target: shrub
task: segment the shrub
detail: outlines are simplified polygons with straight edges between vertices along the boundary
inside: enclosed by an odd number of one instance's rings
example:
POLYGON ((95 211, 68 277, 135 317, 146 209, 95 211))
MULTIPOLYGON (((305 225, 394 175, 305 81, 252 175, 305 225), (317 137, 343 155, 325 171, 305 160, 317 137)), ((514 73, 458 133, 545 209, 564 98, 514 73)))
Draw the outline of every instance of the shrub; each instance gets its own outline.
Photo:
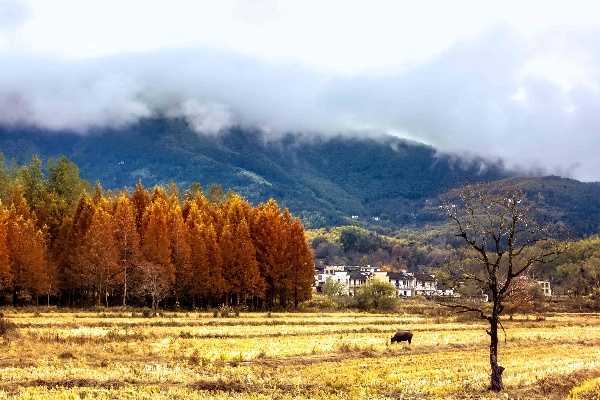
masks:
POLYGON ((460 312, 462 313, 458 313, 455 317, 455 321, 458 322, 468 322, 479 321, 480 319, 479 314, 475 312, 460 312))
POLYGON ((377 310, 391 310, 395 308, 397 304, 396 289, 392 284, 376 279, 371 279, 358 289, 353 299, 354 305, 358 308, 368 310, 368 309, 377 310))
POLYGON ((188 360, 188 363, 191 365, 202 365, 204 364, 204 360, 201 356, 199 352, 196 350, 194 350, 194 351, 190 356, 188 360))
POLYGON ((338 308, 338 298, 332 298, 322 295, 316 294, 318 295, 313 295, 312 299, 301 304, 299 310, 302 311, 314 311, 327 310, 332 311, 338 308))
POLYGON ((221 318, 230 318, 235 316, 239 316, 239 312, 234 309, 233 307, 226 305, 221 305, 218 310, 218 312, 221 318))
POLYGON ((7 338, 11 336, 15 336, 18 335, 18 330, 17 325, 12 322, 6 318, 0 312, 0 337, 7 338))
POLYGON ((73 359, 75 359, 76 358, 74 354, 72 352, 66 351, 64 352, 60 352, 62 353, 58 354, 58 358, 62 360, 73 359))
POLYGON ((593 310, 600 310, 600 284, 592 289, 590 296, 589 294, 590 305, 593 310))
POLYGON ((144 309, 142 312, 142 317, 147 318, 152 318, 156 316, 156 314, 153 310, 149 309, 144 309))
POLYGON ((338 346, 338 351, 342 353, 349 353, 353 351, 353 349, 351 345, 347 343, 343 343, 338 346))
POLYGON ((331 299, 342 296, 347 294, 345 285, 341 282, 333 279, 329 277, 325 282, 322 289, 324 295, 331 299))
POLYGON ((260 350, 260 351, 256 356, 257 359, 262 359, 267 358, 267 352, 266 354, 265 350, 260 350))

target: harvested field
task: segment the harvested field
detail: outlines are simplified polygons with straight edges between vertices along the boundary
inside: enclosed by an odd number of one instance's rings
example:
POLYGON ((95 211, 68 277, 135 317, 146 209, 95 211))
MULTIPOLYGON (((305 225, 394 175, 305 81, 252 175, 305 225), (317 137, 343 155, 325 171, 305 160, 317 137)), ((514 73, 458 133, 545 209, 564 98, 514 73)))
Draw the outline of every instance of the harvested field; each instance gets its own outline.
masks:
MULTIPOLYGON (((484 324, 479 321, 462 322, 450 317, 427 318, 421 315, 352 313, 248 313, 236 318, 215 318, 209 313, 166 313, 156 318, 143 318, 129 312, 52 312, 32 313, 5 309, 4 314, 18 329, 0 340, 0 398, 113 398, 191 399, 224 398, 247 399, 290 398, 352 399, 445 398, 505 398, 487 393, 488 370, 487 337, 484 324), (415 335, 412 344, 389 345, 389 339, 395 329, 411 329, 415 335)), ((539 321, 522 317, 504 322, 508 341, 501 346, 501 364, 507 368, 504 377, 508 395, 514 398, 592 398, 596 397, 600 372, 600 316, 595 314, 556 314, 539 321)))

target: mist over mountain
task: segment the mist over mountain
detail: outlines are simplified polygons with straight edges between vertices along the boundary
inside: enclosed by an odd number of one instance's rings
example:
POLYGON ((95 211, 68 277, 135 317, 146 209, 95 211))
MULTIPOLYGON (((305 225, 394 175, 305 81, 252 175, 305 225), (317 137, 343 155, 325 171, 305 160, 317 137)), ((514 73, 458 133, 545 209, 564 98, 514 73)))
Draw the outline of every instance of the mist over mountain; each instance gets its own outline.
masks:
MULTIPOLYGON (((304 136, 289 134, 273 141, 256 130, 233 128, 218 136, 198 135, 185 119, 149 118, 120 129, 98 129, 84 135, 66 131, 54 132, 31 128, 0 128, 0 149, 6 157, 23 163, 36 153, 45 158, 65 155, 79 164, 83 177, 93 182, 99 180, 107 188, 133 187, 139 178, 146 186, 174 181, 184 188, 197 181, 204 187, 214 184, 239 192, 255 203, 273 197, 299 215, 310 227, 329 226, 353 222, 387 227, 419 226, 442 221, 440 216, 431 212, 427 204, 450 189, 470 183, 491 181, 516 177, 516 172, 507 170, 500 162, 488 162, 479 158, 467 158, 439 153, 432 147, 390 136, 369 137, 333 136, 304 136)), ((580 234, 594 233, 600 224, 600 185, 559 178, 529 178, 518 179, 519 184, 558 218, 567 218, 580 234)))

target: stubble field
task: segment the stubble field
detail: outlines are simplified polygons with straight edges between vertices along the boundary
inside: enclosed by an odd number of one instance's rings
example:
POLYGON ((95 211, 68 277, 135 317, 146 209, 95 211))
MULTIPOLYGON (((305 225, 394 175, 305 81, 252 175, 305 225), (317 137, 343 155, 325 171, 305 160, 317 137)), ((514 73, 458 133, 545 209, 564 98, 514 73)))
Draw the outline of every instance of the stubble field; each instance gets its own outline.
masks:
MULTIPOLYGON (((155 318, 132 317, 131 312, 31 312, 4 310, 5 316, 18 327, 18 331, 0 339, 0 398, 45 399, 129 399, 137 398, 154 399, 286 399, 309 398, 321 399, 478 398, 506 398, 487 393, 488 370, 487 337, 484 323, 477 321, 458 321, 453 317, 431 317, 403 314, 333 313, 248 313, 235 318, 215 318, 209 313, 167 313, 155 318), (413 344, 389 345, 389 338, 396 329, 409 329, 414 331, 413 344)), ((504 323, 508 342, 501 345, 501 364, 506 367, 504 378, 509 398, 598 398, 600 383, 600 314, 554 314, 540 320, 522 317, 504 323)))

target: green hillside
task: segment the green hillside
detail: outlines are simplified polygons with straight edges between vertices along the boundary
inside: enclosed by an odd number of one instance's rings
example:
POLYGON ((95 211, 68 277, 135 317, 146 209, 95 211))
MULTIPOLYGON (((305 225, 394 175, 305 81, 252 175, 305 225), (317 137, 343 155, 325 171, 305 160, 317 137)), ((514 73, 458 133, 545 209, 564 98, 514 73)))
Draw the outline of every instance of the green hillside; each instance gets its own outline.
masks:
MULTIPOLYGON (((432 147, 388 136, 373 138, 339 136, 326 138, 291 135, 271 140, 252 130, 234 129, 218 137, 195 134, 182 119, 148 119, 124 128, 96 130, 83 135, 69 132, 50 132, 33 129, 13 128, 0 128, 0 150, 8 158, 24 163, 35 153, 45 158, 66 155, 80 166, 83 177, 91 181, 100 180, 107 188, 133 186, 139 178, 147 186, 175 181, 183 188, 196 181, 206 187, 214 183, 239 192, 255 203, 273 197, 302 217, 307 226, 317 228, 351 223, 381 230, 396 230, 400 228, 417 228, 442 221, 429 205, 440 195, 451 189, 469 183, 492 181, 514 177, 501 164, 488 163, 481 159, 464 159, 440 154, 432 147)), ((520 178, 516 181, 541 205, 549 209, 557 219, 563 219, 580 235, 595 233, 600 225, 600 185, 553 177, 543 178, 520 178)))

